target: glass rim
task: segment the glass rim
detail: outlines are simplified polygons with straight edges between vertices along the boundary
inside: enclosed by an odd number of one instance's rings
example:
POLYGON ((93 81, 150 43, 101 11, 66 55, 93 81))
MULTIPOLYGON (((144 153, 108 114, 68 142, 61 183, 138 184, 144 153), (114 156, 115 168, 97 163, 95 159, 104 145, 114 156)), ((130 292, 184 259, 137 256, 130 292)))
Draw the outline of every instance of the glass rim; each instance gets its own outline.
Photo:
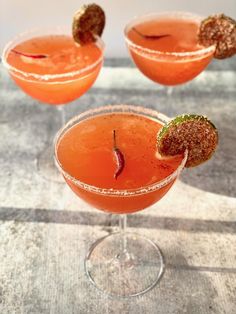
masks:
POLYGON ((164 11, 164 12, 157 13, 159 12, 150 13, 144 14, 146 15, 137 16, 130 20, 126 25, 124 29, 124 34, 127 45, 140 51, 144 53, 149 53, 153 55, 160 56, 168 56, 184 58, 185 57, 193 57, 198 56, 209 53, 215 51, 216 45, 214 44, 208 47, 201 48, 195 51, 187 52, 165 52, 148 48, 146 48, 133 42, 133 41, 128 38, 128 31, 132 25, 141 20, 144 19, 155 17, 168 16, 182 16, 191 17, 195 19, 200 21, 204 19, 205 18, 201 16, 193 13, 181 11, 164 11))
POLYGON ((103 60, 104 56, 105 44, 101 37, 97 37, 95 42, 101 51, 101 55, 96 61, 89 65, 79 70, 70 71, 65 73, 53 74, 40 74, 32 72, 27 72, 20 70, 13 66, 8 63, 7 59, 8 53, 12 45, 17 41, 22 38, 22 41, 25 36, 39 32, 61 31, 61 29, 62 34, 69 30, 69 26, 57 26, 53 27, 48 27, 34 28, 30 30, 22 32, 17 35, 11 40, 7 42, 3 49, 2 56, 1 55, 2 62, 4 66, 7 70, 21 75, 25 78, 33 78, 38 80, 47 81, 55 79, 69 78, 70 79, 76 76, 86 72, 96 67, 103 60))
POLYGON ((152 109, 147 108, 139 106, 130 105, 122 104, 116 104, 114 105, 108 105, 102 106, 98 108, 90 109, 70 119, 57 133, 54 139, 54 157, 55 163, 58 169, 64 177, 70 181, 75 185, 87 191, 102 195, 113 196, 120 196, 125 197, 145 194, 156 191, 170 183, 177 178, 180 173, 183 169, 186 163, 188 155, 188 151, 186 150, 183 156, 183 158, 177 169, 169 175, 163 179, 157 182, 137 188, 128 189, 124 189, 102 188, 92 185, 83 182, 70 175, 67 171, 64 170, 62 165, 59 160, 57 153, 57 149, 59 142, 60 138, 72 127, 82 119, 87 117, 88 118, 99 115, 107 113, 134 113, 145 116, 150 119, 152 118, 163 124, 168 122, 170 120, 167 116, 152 109))

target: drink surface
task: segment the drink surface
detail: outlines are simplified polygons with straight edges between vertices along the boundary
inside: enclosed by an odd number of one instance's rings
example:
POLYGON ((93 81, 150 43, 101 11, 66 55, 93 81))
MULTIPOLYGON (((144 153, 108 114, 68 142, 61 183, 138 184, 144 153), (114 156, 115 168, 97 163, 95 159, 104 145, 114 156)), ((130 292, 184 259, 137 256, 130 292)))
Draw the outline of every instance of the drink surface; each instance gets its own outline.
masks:
POLYGON ((38 59, 22 56, 11 51, 6 59, 8 63, 19 70, 29 73, 43 74, 59 74, 81 70, 97 61, 101 56, 101 51, 94 42, 93 43, 83 46, 76 45, 73 38, 67 35, 46 35, 48 36, 35 37, 22 42, 16 45, 13 49, 20 52, 30 54, 46 54, 48 58, 38 59))
POLYGON ((158 19, 146 21, 141 23, 134 26, 136 30, 142 34, 148 36, 153 35, 157 36, 162 35, 169 35, 158 39, 150 39, 144 38, 140 35, 139 35, 132 27, 128 33, 128 38, 132 40, 136 44, 146 48, 158 51, 165 52, 190 52, 198 50, 204 48, 198 44, 197 37, 199 22, 195 20, 191 19, 187 19, 174 17, 170 18, 167 17, 158 19))
POLYGON ((58 144, 57 151, 58 159, 63 169, 73 177, 85 183, 101 188, 126 189, 133 189, 143 187, 160 181, 175 171, 182 161, 182 155, 169 160, 164 161, 156 158, 156 143, 157 133, 161 126, 158 122, 141 115, 125 113, 114 113, 96 116, 80 122, 72 127, 63 135, 58 144), (113 130, 116 130, 116 145, 124 155, 125 163, 124 169, 117 179, 113 178, 117 168, 116 159, 114 155, 113 130))

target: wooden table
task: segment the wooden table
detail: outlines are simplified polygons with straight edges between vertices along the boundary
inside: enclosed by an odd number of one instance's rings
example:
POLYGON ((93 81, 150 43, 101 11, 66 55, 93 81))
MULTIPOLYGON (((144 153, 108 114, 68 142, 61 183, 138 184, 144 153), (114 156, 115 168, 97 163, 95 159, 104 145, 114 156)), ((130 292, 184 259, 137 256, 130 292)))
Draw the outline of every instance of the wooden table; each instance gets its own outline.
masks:
POLYGON ((236 314, 236 123, 236 63, 234 59, 214 63, 196 79, 187 84, 174 88, 172 95, 167 95, 166 89, 150 81, 143 76, 126 60, 108 60, 93 88, 78 100, 64 107, 66 119, 87 109, 106 104, 123 103, 142 105, 158 110, 170 116, 186 112, 207 114, 219 128, 220 142, 219 148, 213 158, 207 163, 194 169, 185 170, 180 179, 163 200, 150 208, 131 216, 128 222, 130 229, 148 237, 159 244, 165 256, 167 265, 165 273, 160 283, 151 291, 141 297, 129 299, 113 299, 99 293, 88 281, 84 272, 83 261, 87 250, 94 241, 112 231, 117 222, 117 217, 106 214, 92 208, 77 198, 64 183, 49 180, 38 170, 38 158, 43 150, 52 142, 54 135, 60 126, 60 115, 55 107, 41 104, 27 96, 17 88, 1 65, 0 118, 0 291, 0 313, 5 314, 22 313, 37 314, 41 313, 60 314, 81 313, 163 314, 186 313, 192 314, 219 313, 236 314))

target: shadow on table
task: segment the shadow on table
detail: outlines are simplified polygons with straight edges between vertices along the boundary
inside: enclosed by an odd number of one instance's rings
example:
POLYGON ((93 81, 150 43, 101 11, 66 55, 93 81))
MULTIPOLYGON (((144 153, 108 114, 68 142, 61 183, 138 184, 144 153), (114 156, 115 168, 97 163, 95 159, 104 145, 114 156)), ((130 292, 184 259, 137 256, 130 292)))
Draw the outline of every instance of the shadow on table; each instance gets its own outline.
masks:
MULTIPOLYGON (((114 231, 113 227, 118 225, 118 215, 107 214, 100 211, 86 212, 63 210, 30 209, 2 207, 4 208, 0 208, 0 220, 6 221, 27 222, 40 222, 49 223, 68 224, 72 224, 96 226, 100 226, 108 232, 114 231)), ((212 232, 221 233, 236 233, 236 222, 230 221, 205 220, 199 219, 191 219, 171 217, 156 217, 145 215, 130 214, 128 220, 129 227, 136 228, 143 226, 146 228, 171 230, 173 231, 180 230, 194 233, 199 232, 204 232, 208 233, 212 232)))
POLYGON ((207 274, 203 272, 197 267, 193 269, 188 265, 188 261, 179 251, 173 250, 173 252, 169 252, 167 261, 166 270, 159 287, 156 288, 156 294, 161 297, 162 308, 165 309, 166 313, 171 313, 174 309, 178 308, 182 305, 181 313, 211 313, 212 310, 215 313, 219 313, 217 309, 218 307, 214 300, 217 296, 217 291, 207 274), (170 296, 163 299, 163 295, 170 296), (171 265, 167 262, 173 263, 171 265))
POLYGON ((181 181, 187 184, 195 187, 202 190, 212 192, 218 194, 232 197, 236 197, 236 158, 235 149, 236 137, 235 126, 231 120, 231 123, 224 123, 223 126, 220 120, 215 122, 219 130, 219 145, 212 159, 205 163, 197 167, 193 168, 185 169, 182 174, 180 178, 181 181))

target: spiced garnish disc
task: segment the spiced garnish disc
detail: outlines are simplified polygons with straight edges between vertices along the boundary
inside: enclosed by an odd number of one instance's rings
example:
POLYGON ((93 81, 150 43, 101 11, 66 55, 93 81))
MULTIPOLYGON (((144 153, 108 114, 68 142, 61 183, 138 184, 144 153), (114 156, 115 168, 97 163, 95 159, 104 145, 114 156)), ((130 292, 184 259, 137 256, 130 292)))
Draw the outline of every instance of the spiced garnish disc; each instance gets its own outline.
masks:
POLYGON ((184 114, 176 117, 168 123, 162 127, 158 134, 157 141, 157 145, 159 154, 163 156, 173 156, 183 154, 187 149, 188 153, 187 161, 184 167, 192 167, 197 166, 206 161, 210 159, 216 149, 218 142, 218 133, 216 128, 212 122, 206 117, 200 115, 190 114, 184 114))
POLYGON ((105 24, 105 14, 102 8, 96 4, 86 4, 81 7, 75 14, 73 18, 72 31, 73 37, 76 42, 81 45, 87 44, 96 41, 97 37, 102 35, 105 24))
POLYGON ((224 59, 233 56, 236 52, 236 21, 229 17, 223 14, 217 14, 208 17, 201 22, 198 35, 198 39, 200 44, 206 47, 213 45, 217 46, 214 53, 214 57, 218 59, 224 59))

